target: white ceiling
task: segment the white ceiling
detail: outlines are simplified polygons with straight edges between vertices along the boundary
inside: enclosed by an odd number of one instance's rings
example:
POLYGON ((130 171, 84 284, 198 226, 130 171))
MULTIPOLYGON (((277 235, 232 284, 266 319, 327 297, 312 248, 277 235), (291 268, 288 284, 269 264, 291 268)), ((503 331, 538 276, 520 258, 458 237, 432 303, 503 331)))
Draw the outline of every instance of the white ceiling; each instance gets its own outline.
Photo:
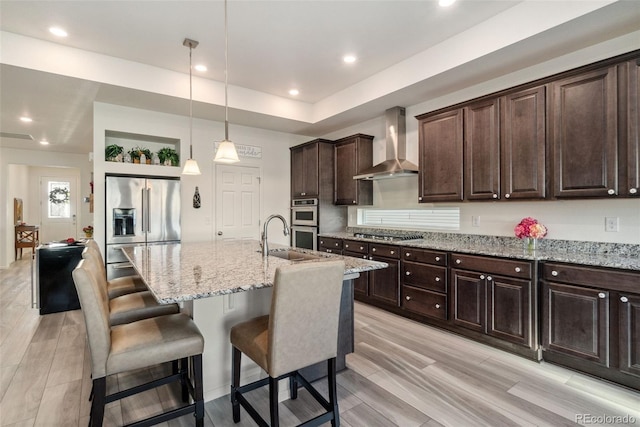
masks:
MULTIPOLYGON (((449 9, 440 8, 435 0, 407 1, 307 0, 285 1, 253 1, 229 0, 229 86, 230 122, 316 137, 377 116, 392 105, 410 105, 590 46, 640 30, 640 1, 550 0, 545 1, 461 0, 449 9), (340 61, 345 53, 355 53, 359 61, 349 66, 340 61), (301 90, 295 99, 286 93, 292 86, 301 90)), ((193 62, 207 64, 208 72, 194 75, 194 117, 222 120, 224 100, 220 90, 224 75, 224 27, 222 1, 4 1, 0 3, 0 111, 0 131, 32 135, 35 140, 46 138, 53 144, 45 149, 69 152, 90 152, 92 143, 92 104, 96 101, 188 115, 188 49, 181 44, 185 36, 201 43, 193 52, 193 62), (57 39, 47 31, 51 25, 63 26, 70 34, 65 40, 57 39), (36 121, 27 125, 16 120, 23 114, 30 114, 36 121)), ((0 146, 43 149, 36 141, 0 137, 0 146)))

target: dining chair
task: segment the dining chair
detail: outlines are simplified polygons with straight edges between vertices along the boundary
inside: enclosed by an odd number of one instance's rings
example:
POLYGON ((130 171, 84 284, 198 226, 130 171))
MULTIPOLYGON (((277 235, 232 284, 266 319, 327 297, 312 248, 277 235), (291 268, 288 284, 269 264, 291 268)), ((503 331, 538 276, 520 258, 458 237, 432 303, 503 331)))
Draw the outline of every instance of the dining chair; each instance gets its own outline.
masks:
POLYGON ((232 346, 232 375, 231 398, 234 423, 240 422, 240 406, 242 406, 259 426, 269 426, 266 422, 246 399, 243 394, 269 384, 270 426, 275 427, 279 425, 278 408, 278 380, 289 378, 291 400, 297 398, 298 383, 305 387, 326 411, 300 426, 318 426, 330 421, 332 426, 339 426, 339 412, 336 391, 336 363, 340 306, 345 266, 343 261, 301 262, 299 264, 277 267, 275 274, 270 313, 233 326, 230 332, 230 339, 232 346), (327 362, 329 391, 328 401, 300 374, 298 370, 323 361, 327 362), (267 373, 268 377, 240 387, 241 361, 243 352, 267 373))
POLYGON ((87 260, 82 260, 74 270, 72 274, 79 297, 82 311, 85 321, 91 357, 91 370, 93 389, 89 427, 101 427, 103 423, 105 404, 176 381, 181 383, 183 402, 188 404, 179 407, 134 423, 135 426, 150 426, 191 413, 195 416, 196 426, 201 427, 204 423, 204 405, 202 377, 202 355, 204 348, 204 339, 194 322, 186 314, 174 314, 155 317, 116 326, 110 325, 109 299, 101 286, 97 281, 91 267, 87 267, 87 260), (110 394, 106 393, 106 378, 111 375, 159 365, 168 362, 179 363, 179 371, 165 377, 110 394), (190 363, 193 373, 190 379, 188 365, 190 363), (193 401, 189 404, 189 395, 193 401))

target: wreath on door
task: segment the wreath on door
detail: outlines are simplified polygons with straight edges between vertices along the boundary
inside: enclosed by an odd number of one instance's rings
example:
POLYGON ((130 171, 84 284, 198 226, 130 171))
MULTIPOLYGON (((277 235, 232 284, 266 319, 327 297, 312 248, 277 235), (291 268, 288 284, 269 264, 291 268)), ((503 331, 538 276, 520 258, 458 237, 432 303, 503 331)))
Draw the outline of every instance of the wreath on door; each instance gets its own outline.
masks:
POLYGON ((69 202, 70 193, 67 188, 58 187, 51 190, 49 194, 49 202, 56 204, 64 204, 69 202))

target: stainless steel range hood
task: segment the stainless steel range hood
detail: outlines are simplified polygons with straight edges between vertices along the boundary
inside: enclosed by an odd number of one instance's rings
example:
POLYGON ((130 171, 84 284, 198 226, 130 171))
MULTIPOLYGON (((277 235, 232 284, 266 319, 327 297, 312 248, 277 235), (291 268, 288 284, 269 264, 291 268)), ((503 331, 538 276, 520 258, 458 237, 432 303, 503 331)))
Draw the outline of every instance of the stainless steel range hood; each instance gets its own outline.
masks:
POLYGON ((405 108, 401 107, 395 107, 385 111, 386 127, 386 160, 372 167, 362 171, 359 175, 354 176, 353 179, 358 180, 373 180, 391 178, 406 176, 415 176, 418 172, 418 167, 406 159, 406 131, 405 108))

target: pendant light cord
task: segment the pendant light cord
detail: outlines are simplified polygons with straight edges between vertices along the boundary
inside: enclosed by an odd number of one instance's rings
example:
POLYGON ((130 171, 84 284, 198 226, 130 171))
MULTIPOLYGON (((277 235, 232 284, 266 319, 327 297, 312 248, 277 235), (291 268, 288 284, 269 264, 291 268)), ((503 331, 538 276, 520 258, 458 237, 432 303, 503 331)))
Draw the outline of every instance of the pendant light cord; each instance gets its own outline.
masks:
POLYGON ((228 32, 227 9, 227 0, 225 0, 224 4, 225 34, 225 141, 229 141, 228 132, 228 32))
POLYGON ((192 146, 192 51, 193 49, 191 45, 189 47, 190 68, 189 72, 190 80, 190 101, 189 108, 190 124, 189 129, 190 127, 190 154, 189 159, 193 159, 192 146))

